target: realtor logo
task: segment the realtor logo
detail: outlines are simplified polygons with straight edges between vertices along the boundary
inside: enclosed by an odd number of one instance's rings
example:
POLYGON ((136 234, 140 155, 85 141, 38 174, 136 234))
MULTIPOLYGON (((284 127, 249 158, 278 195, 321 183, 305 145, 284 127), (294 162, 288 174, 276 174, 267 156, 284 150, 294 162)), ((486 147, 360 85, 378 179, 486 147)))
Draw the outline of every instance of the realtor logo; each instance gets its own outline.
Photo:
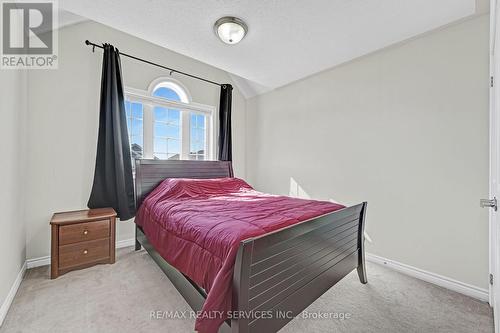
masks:
POLYGON ((57 13, 55 1, 42 0, 37 2, 3 1, 1 3, 2 33, 1 64, 0 68, 5 69, 53 69, 57 68, 57 13))

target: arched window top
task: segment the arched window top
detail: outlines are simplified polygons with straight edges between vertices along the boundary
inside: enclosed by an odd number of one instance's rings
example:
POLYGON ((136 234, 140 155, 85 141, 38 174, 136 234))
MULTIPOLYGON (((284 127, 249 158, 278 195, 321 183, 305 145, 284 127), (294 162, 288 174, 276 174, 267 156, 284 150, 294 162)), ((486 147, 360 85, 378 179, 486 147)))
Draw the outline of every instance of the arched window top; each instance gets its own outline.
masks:
POLYGON ((186 88, 179 82, 170 78, 160 78, 150 83, 149 91, 152 96, 164 98, 169 100, 181 102, 185 103, 189 103, 191 100, 190 96, 186 88))
POLYGON ((176 93, 173 89, 165 87, 157 87, 153 92, 153 96, 157 97, 161 97, 170 100, 179 101, 180 103, 181 99, 178 93, 176 93))

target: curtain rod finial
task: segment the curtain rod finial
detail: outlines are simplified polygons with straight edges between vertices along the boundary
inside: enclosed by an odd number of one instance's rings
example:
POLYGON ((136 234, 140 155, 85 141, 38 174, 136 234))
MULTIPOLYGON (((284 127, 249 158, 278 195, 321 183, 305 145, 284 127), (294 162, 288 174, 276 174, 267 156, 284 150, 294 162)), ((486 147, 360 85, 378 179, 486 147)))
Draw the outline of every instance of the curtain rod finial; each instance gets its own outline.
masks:
POLYGON ((88 45, 90 44, 89 40, 85 40, 85 44, 88 45))

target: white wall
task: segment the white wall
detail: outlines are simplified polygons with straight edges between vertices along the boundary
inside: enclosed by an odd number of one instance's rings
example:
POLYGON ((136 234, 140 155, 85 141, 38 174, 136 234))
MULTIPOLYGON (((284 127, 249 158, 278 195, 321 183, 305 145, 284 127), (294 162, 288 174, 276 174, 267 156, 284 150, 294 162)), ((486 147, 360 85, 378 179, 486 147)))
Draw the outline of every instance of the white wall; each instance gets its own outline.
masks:
POLYGON ((348 205, 368 200, 367 231, 374 243, 368 243, 366 251, 487 289, 488 263, 488 211, 479 207, 479 199, 488 196, 488 17, 484 15, 376 53, 249 100, 247 106, 247 179, 260 190, 287 195, 291 190, 313 198, 334 199, 348 205))
POLYGON ((0 222, 0 306, 4 303, 5 299, 24 263, 26 251, 25 224, 23 218, 23 212, 26 207, 23 194, 25 170, 25 139, 26 135, 25 126, 26 122, 27 92, 26 72, 17 70, 0 70, 0 137, 1 151, 0 172, 0 210, 2 214, 0 222))
MULTIPOLYGON (((89 47, 83 43, 87 39, 96 42, 110 42, 122 51, 220 82, 231 83, 227 73, 223 71, 110 28, 93 22, 87 22, 67 27, 59 31, 59 70, 31 71, 29 78, 29 117, 28 128, 30 133, 28 155, 29 161, 28 182, 26 194, 26 204, 29 208, 26 214, 27 228, 27 259, 50 255, 50 233, 48 222, 53 212, 85 208, 91 188, 93 177, 97 139, 102 51, 97 49, 94 55, 89 47)), ((235 87, 233 91, 233 144, 235 173, 241 177, 245 177, 245 100, 235 87)), ((146 90, 152 80, 161 76, 168 76, 169 72, 122 57, 122 72, 125 86, 146 90)), ((189 90, 195 102, 217 106, 219 102, 219 88, 202 82, 174 75, 176 79, 182 82, 189 90)), ((134 226, 132 222, 117 222, 117 240, 134 238, 134 226)))

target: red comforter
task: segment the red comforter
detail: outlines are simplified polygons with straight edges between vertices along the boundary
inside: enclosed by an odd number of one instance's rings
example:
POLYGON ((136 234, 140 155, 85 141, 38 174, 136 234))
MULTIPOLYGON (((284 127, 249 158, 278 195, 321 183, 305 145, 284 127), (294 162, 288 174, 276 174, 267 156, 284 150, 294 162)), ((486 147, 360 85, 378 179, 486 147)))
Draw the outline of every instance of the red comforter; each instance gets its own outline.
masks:
POLYGON ((316 217, 345 207, 336 203, 300 199, 266 194, 256 191, 243 180, 235 178, 202 180, 184 179, 166 179, 146 197, 137 214, 136 223, 142 227, 149 240, 164 259, 207 291, 207 298, 203 307, 204 315, 197 318, 195 329, 205 333, 217 332, 218 328, 227 316, 214 314, 226 313, 231 310, 231 289, 234 263, 240 241, 257 236, 316 217))

